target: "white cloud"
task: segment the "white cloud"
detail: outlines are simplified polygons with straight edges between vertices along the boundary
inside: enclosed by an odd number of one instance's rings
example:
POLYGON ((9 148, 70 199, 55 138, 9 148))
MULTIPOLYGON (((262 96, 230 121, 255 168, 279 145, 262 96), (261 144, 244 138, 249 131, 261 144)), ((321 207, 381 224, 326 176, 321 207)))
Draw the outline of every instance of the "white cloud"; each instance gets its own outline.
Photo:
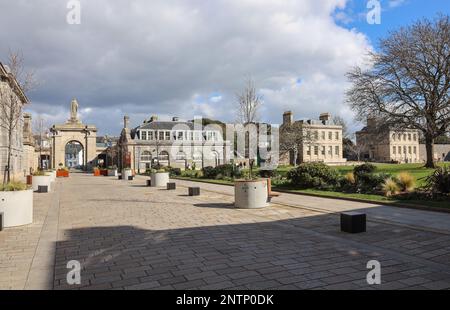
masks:
POLYGON ((89 122, 96 123, 102 132, 119 133, 123 114, 129 114, 134 125, 153 114, 180 116, 187 119, 200 114, 228 121, 234 120, 234 95, 242 86, 246 76, 251 75, 264 96, 264 108, 261 114, 263 121, 280 122, 283 109, 293 110, 297 117, 316 118, 319 112, 328 111, 350 118, 347 108, 343 104, 343 93, 347 85, 345 74, 350 67, 360 62, 370 45, 363 34, 337 26, 334 13, 345 9, 346 0, 218 0, 212 1, 190 0, 152 0, 82 1, 81 25, 67 25, 65 17, 67 11, 64 1, 43 0, 35 1, 18 0, 7 2, 2 0, 1 11, 6 12, 0 20, 0 28, 9 30, 0 32, 0 58, 4 58, 9 48, 22 49, 28 63, 45 83, 30 96, 33 102, 30 109, 36 112, 50 106, 59 111, 68 111, 71 98, 76 97, 81 107, 92 109, 85 116, 89 122), (206 99, 198 102, 196 95, 206 99))
POLYGON ((390 8, 393 8, 398 7, 402 5, 407 1, 404 0, 389 0, 389 4, 388 4, 390 8))

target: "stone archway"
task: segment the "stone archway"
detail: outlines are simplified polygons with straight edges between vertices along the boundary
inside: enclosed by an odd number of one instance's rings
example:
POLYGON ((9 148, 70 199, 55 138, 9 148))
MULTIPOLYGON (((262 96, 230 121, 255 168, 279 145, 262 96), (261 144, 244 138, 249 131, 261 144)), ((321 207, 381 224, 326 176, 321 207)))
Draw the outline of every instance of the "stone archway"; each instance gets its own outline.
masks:
POLYGON ((72 100, 70 112, 71 111, 69 120, 65 124, 55 125, 51 128, 52 138, 52 158, 51 163, 53 168, 58 168, 61 164, 65 166, 67 164, 66 159, 66 146, 72 142, 76 142, 80 144, 83 150, 83 161, 82 169, 87 170, 91 169, 97 156, 96 151, 96 140, 97 128, 93 125, 86 125, 81 122, 78 117, 78 104, 76 100, 72 100))

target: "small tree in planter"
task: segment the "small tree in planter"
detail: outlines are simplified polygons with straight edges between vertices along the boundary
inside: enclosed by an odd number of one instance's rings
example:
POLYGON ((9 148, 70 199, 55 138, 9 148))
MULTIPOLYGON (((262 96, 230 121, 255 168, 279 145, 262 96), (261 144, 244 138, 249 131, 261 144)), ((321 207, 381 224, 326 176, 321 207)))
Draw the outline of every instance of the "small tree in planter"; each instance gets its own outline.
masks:
POLYGON ((154 187, 166 187, 167 183, 169 183, 170 179, 170 173, 168 172, 164 169, 161 169, 157 170, 152 170, 151 175, 151 186, 154 187))
MULTIPOLYGON (((257 141, 257 137, 251 136, 253 131, 249 129, 249 134, 245 141, 248 145, 248 151, 249 165, 250 167, 248 177, 242 180, 235 180, 235 208, 262 208, 267 206, 268 194, 267 180, 258 179, 254 177, 253 173, 254 159, 256 155, 255 151, 251 146, 250 148, 251 141, 257 141)), ((239 121, 246 126, 254 124, 257 121, 259 109, 262 103, 262 97, 258 95, 255 87, 253 81, 249 78, 243 91, 237 95, 237 108, 239 121)))
POLYGON ((0 186, 0 213, 4 213, 4 227, 13 227, 31 224, 33 220, 33 191, 26 184, 19 182, 10 182, 0 186))

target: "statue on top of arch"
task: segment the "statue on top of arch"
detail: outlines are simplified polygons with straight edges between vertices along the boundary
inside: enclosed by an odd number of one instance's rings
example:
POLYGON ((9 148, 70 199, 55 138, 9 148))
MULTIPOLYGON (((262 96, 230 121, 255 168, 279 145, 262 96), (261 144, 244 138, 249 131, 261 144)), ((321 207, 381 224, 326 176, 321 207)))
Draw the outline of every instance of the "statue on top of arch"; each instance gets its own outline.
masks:
POLYGON ((78 118, 78 111, 79 105, 76 99, 73 99, 71 103, 70 117, 69 122, 74 123, 80 123, 80 121, 78 118))

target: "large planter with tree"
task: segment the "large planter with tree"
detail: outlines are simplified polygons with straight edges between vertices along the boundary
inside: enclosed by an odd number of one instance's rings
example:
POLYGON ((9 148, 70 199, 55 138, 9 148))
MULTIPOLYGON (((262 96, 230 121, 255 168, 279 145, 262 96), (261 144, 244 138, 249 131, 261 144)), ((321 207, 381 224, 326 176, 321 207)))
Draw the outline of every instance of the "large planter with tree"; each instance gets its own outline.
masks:
POLYGON ((44 172, 51 177, 51 182, 55 182, 57 177, 57 172, 54 170, 51 170, 44 172))
POLYGON ((151 173, 151 186, 154 187, 166 187, 170 180, 169 172, 161 171, 156 171, 151 173))
POLYGON ((11 184, 11 183, 4 186, 0 185, 0 213, 3 213, 4 219, 4 226, 5 228, 31 224, 33 220, 33 191, 24 184, 19 183, 11 184))
POLYGON ((133 172, 131 168, 126 168, 122 170, 122 180, 124 181, 128 181, 129 179, 129 177, 133 176, 133 172))
POLYGON ((48 187, 48 191, 51 191, 52 176, 48 175, 46 175, 43 173, 37 173, 33 175, 32 180, 32 187, 33 191, 38 191, 40 185, 41 186, 46 186, 48 187))
POLYGON ((235 180, 235 207, 243 209, 254 209, 263 208, 268 205, 268 187, 266 179, 259 179, 255 180, 235 180))

